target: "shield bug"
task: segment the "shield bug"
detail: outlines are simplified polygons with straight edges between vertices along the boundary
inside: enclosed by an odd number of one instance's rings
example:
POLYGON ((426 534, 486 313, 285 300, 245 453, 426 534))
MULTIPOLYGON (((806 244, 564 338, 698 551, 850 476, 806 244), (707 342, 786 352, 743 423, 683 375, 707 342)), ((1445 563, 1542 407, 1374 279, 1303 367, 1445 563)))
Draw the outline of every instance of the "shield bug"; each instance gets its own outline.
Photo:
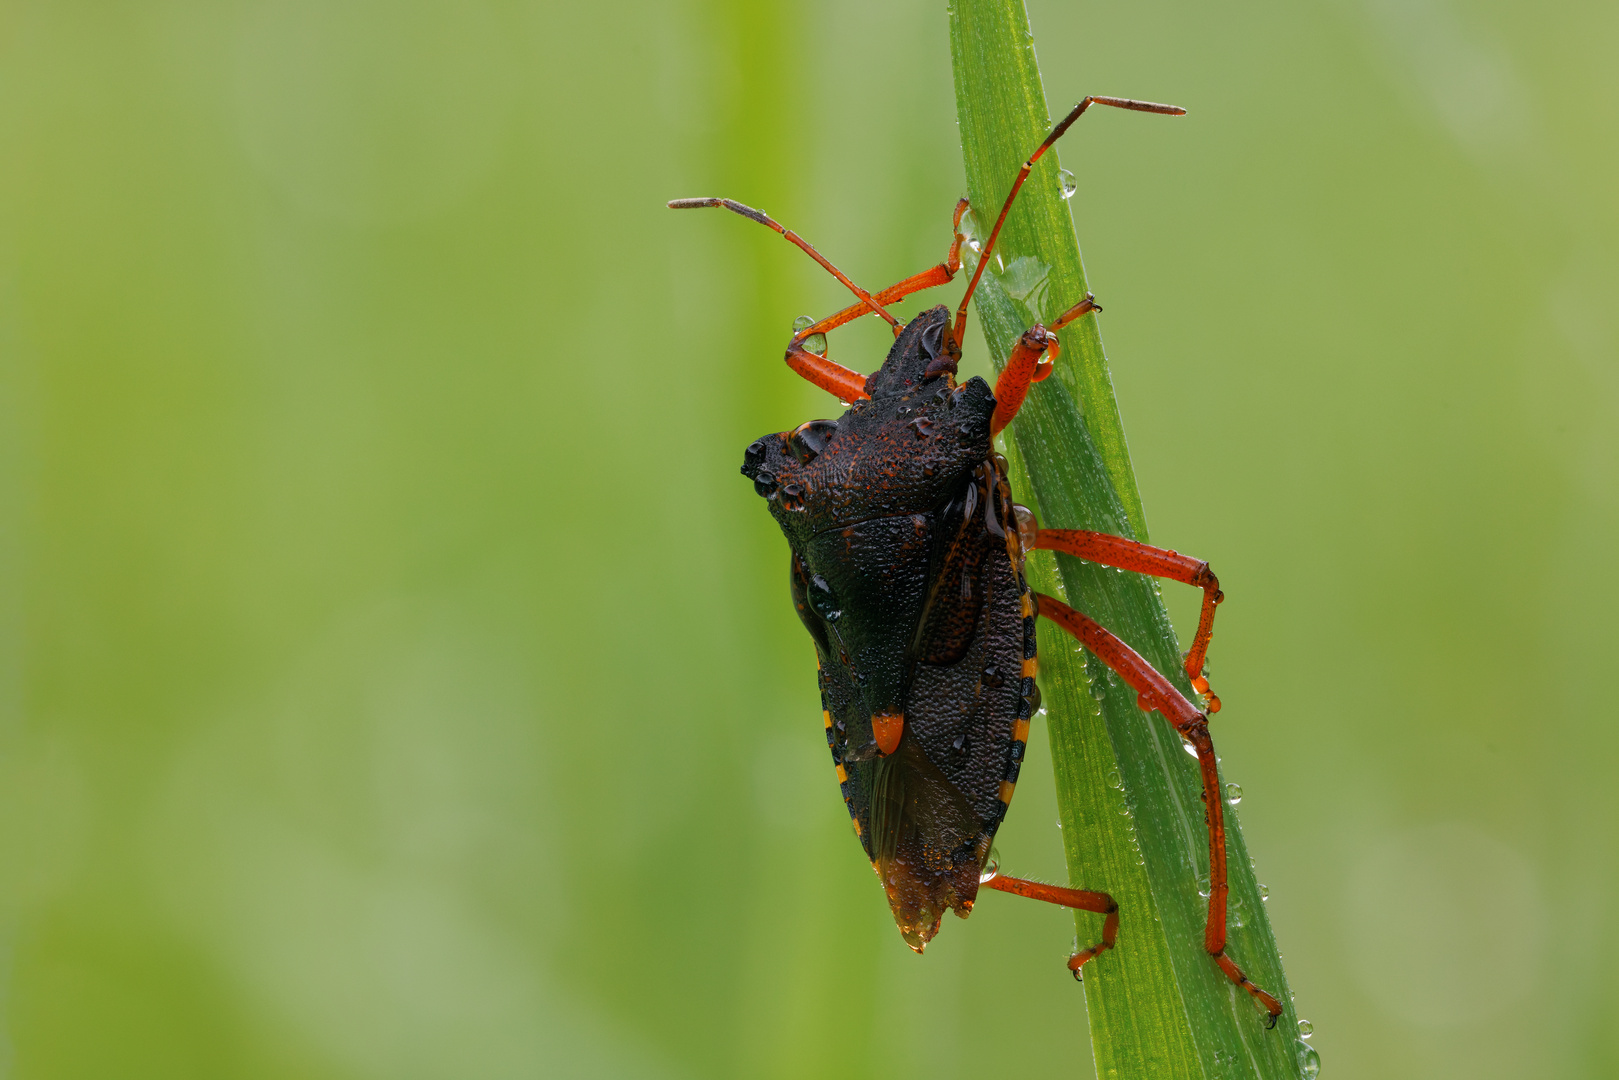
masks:
POLYGON ((1012 799, 1034 710, 1038 708, 1036 616, 1054 620, 1136 690, 1141 708, 1161 713, 1195 752, 1200 765, 1210 854, 1210 889, 1204 947, 1219 968, 1276 1019, 1282 1008, 1225 954, 1227 885, 1223 806, 1207 717, 1220 707, 1202 674, 1221 590, 1207 563, 1129 539, 1089 531, 1039 528, 1031 512, 1012 502, 1004 458, 993 450, 993 438, 1015 418, 1032 384, 1051 374, 1060 328, 1100 308, 1088 294, 1048 325, 1035 324, 1021 335, 993 389, 982 379, 955 380, 968 307, 1011 207, 1035 163, 1091 105, 1181 116, 1179 107, 1111 97, 1086 97, 1058 124, 1019 170, 953 317, 940 305, 902 325, 885 307, 921 290, 949 283, 960 269, 966 199, 957 203, 946 261, 874 294, 862 289, 798 235, 757 210, 723 198, 677 199, 670 208, 725 208, 776 231, 819 263, 857 297, 857 303, 820 321, 798 326, 786 349, 787 366, 847 404, 844 414, 762 437, 746 448, 742 469, 789 540, 792 601, 816 648, 826 738, 849 813, 906 943, 921 953, 949 909, 966 918, 983 886, 1105 915, 1099 942, 1069 958, 1072 972, 1116 943, 1119 908, 1105 892, 1058 887, 1002 875, 991 860, 991 843, 1012 799), (1175 580, 1203 589, 1202 610, 1185 669, 1207 706, 1201 710, 1121 640, 1086 615, 1027 587, 1022 566, 1029 549, 1059 550, 1099 564, 1175 580), (826 333, 870 312, 891 324, 895 341, 878 371, 866 377, 827 358, 826 333))

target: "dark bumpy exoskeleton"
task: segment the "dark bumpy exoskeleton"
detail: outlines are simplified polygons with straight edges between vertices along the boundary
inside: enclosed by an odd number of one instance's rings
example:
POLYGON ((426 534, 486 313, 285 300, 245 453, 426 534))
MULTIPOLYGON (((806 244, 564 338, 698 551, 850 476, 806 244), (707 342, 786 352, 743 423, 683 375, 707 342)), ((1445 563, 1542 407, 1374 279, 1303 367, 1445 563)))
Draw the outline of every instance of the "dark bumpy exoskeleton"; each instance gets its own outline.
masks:
POLYGON ((955 383, 968 306, 1017 192, 1042 154, 1092 104, 1178 115, 1178 108, 1124 99, 1087 97, 1063 119, 1019 171, 954 316, 937 306, 902 326, 886 307, 919 290, 948 283, 961 267, 963 200, 955 208, 953 243, 944 262, 873 295, 860 288, 801 238, 759 211, 724 198, 674 200, 672 208, 723 207, 773 229, 814 258, 857 296, 859 303, 795 332, 785 358, 792 370, 851 404, 838 420, 818 420, 758 439, 747 448, 742 468, 789 540, 791 597, 817 648, 824 726, 846 804, 906 942, 919 952, 936 933, 946 909, 967 916, 982 885, 1106 915, 1100 942, 1070 957, 1072 972, 1116 942, 1119 909, 1105 892, 1051 886, 1002 875, 990 858, 992 840, 1009 807, 1038 698, 1035 617, 1041 614, 1063 627, 1135 689, 1142 708, 1161 712, 1199 758, 1209 842, 1209 900, 1204 947, 1223 972, 1276 1018, 1282 1007, 1225 956, 1227 884, 1223 802, 1207 718, 1220 707, 1202 673, 1220 587, 1207 563, 1132 540, 1081 530, 1043 529, 1010 498, 1005 459, 993 451, 993 438, 1014 419, 1032 385, 1049 375, 1059 347, 1056 331, 1099 308, 1088 295, 1049 324, 1024 331, 992 389, 979 377, 955 383), (1205 599, 1185 670, 1207 708, 1197 708, 1133 650, 1090 618, 1052 597, 1030 593, 1022 570, 1030 549, 1056 550, 1104 565, 1178 580, 1203 589, 1205 599), (869 379, 826 358, 826 333, 869 312, 891 323, 896 339, 884 363, 869 379))
POLYGON ((993 392, 980 377, 954 387, 955 360, 945 348, 950 312, 939 306, 916 317, 897 338, 884 364, 866 383, 870 398, 858 400, 837 420, 812 421, 794 431, 765 436, 747 448, 743 468, 784 532, 791 548, 791 589, 796 608, 816 645, 828 742, 855 827, 889 894, 902 934, 918 950, 935 934, 944 909, 968 912, 1022 760, 1030 711, 1038 702, 1031 666, 1035 655, 1034 622, 1022 572, 1022 547, 1001 459, 992 453, 993 392))

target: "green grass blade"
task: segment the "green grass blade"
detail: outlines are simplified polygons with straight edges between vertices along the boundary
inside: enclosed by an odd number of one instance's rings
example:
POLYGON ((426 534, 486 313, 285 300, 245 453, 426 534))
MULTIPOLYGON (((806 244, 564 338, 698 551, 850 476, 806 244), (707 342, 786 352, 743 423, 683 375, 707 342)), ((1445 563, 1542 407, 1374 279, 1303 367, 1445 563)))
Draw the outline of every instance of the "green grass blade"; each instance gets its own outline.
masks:
MULTIPOLYGON (((1222 976, 1201 947, 1208 854, 1196 762, 1162 716, 1140 712, 1133 693, 1050 624, 1041 624, 1042 681, 1071 883, 1110 892, 1121 905, 1120 947, 1087 965, 1086 1000, 1098 1073, 1103 1077, 1275 1078, 1313 1075, 1314 1053, 1298 1039, 1286 980, 1233 808, 1227 812, 1232 913, 1228 953, 1287 1008, 1275 1030, 1266 1031, 1263 1012, 1222 976)), ((1058 377, 1035 385, 1007 440, 1017 492, 1046 526, 1093 529, 1146 539, 1144 518, 1096 320, 1087 317, 1063 332, 1058 377)), ((1050 129, 1049 117, 1022 0, 956 0, 950 15, 952 57, 968 193, 985 236, 1019 166, 1050 129)), ((1057 155, 1049 152, 1033 173, 997 244, 1001 260, 986 272, 974 305, 994 362, 1001 367, 1020 332, 1037 319, 1050 319, 1088 291, 1071 216, 1061 193, 1057 155)), ((1153 582, 1041 551, 1028 561, 1034 587, 1067 599, 1120 635, 1190 696, 1172 626, 1153 582)), ((1065 140, 1071 152, 1083 145, 1085 125, 1118 122, 1163 124, 1166 139, 1181 121, 1100 110, 1088 114, 1065 140)), ((1094 915, 1077 917, 1081 942, 1095 941, 1100 923, 1094 915)))

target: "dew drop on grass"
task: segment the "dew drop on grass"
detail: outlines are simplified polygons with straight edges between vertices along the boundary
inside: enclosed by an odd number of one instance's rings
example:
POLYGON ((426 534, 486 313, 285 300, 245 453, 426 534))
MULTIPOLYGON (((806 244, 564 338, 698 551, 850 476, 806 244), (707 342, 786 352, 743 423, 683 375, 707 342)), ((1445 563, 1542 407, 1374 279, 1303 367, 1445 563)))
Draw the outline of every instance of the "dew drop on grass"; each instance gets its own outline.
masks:
POLYGON ((1270 893, 1268 886, 1261 883, 1257 886, 1259 895, 1262 901, 1267 901, 1270 893))
POLYGON ((1301 1040, 1296 1043, 1296 1055, 1301 1077, 1305 1080, 1314 1080, 1320 1074, 1321 1064, 1319 1054, 1313 1047, 1301 1040))
POLYGON ((1242 802, 1243 794, 1241 786, 1235 783, 1227 783, 1224 788, 1227 803, 1234 806, 1242 802))
POLYGON ((1302 1039, 1309 1039, 1313 1033, 1313 1024, 1309 1021, 1301 1018, 1298 1022, 1298 1028, 1299 1034, 1302 1039))
POLYGON ((1071 198, 1077 192, 1077 184, 1075 176, 1071 171, 1063 169, 1058 172, 1061 184, 1061 197, 1066 200, 1071 198))

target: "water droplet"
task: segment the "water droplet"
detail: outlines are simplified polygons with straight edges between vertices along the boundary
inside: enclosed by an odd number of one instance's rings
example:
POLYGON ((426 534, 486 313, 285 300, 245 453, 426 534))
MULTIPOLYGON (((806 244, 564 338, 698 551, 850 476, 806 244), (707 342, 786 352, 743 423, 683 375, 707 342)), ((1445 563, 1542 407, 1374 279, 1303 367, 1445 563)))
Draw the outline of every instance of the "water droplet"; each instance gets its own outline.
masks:
POLYGON ((1211 893, 1211 878, 1207 875, 1203 875, 1198 878, 1198 893, 1201 898, 1207 899, 1211 893))
POLYGON ((1258 891, 1261 901, 1267 901, 1270 894, 1268 887, 1262 883, 1258 885, 1258 891))
POLYGON ((1056 825, 1059 830, 1064 829, 1060 818, 1056 820, 1056 825))
POLYGON ((981 252, 981 244, 976 236, 968 236, 966 240, 966 246, 975 253, 981 252))
POLYGON ((793 320, 792 328, 795 334, 805 329, 814 324, 816 320, 812 316, 806 315, 801 315, 793 320))
POLYGON ((1183 741, 1183 748, 1187 754, 1195 758, 1199 755, 1195 747, 1189 742, 1183 741))
POLYGON ((1107 782, 1110 787, 1121 790, 1123 789, 1123 784, 1122 775, 1119 769, 1114 769, 1109 774, 1107 778, 1107 782))
POLYGON ((999 867, 998 858, 998 851, 992 849, 987 862, 983 866, 980 876, 980 884, 986 883, 998 876, 999 867))
POLYGON ((1295 1052, 1302 1080, 1314 1080, 1319 1075, 1321 1066, 1319 1054, 1313 1047, 1302 1041, 1297 1041, 1295 1052))
POLYGON ((801 344, 805 351, 820 356, 825 356, 827 349, 827 340, 825 334, 817 333, 804 338, 801 344))
POLYGON ((1241 785, 1234 783, 1226 783, 1224 790, 1227 804, 1235 806, 1242 801, 1243 795, 1241 785))
POLYGON ((1309 1039, 1313 1034, 1313 1024, 1304 1018, 1297 1021, 1299 1034, 1302 1039, 1309 1039))
POLYGON ((1071 171, 1063 169, 1058 172, 1061 185, 1061 197, 1066 200, 1071 198, 1077 192, 1077 184, 1075 176, 1071 171))

